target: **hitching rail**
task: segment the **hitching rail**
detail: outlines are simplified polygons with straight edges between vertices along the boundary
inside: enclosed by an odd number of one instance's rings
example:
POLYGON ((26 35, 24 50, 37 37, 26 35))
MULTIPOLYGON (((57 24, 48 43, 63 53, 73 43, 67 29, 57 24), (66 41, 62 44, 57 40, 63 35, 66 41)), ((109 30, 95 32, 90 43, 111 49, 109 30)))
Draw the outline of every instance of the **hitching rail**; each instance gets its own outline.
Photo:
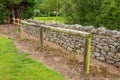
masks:
MULTIPOLYGON (((40 27, 40 47, 43 51, 44 48, 42 47, 44 46, 43 39, 44 34, 43 31, 44 29, 48 29, 54 31, 62 33, 65 33, 70 35, 77 36, 84 38, 85 38, 85 49, 84 62, 84 72, 85 74, 89 74, 90 70, 90 58, 91 48, 92 34, 87 32, 85 32, 74 30, 62 28, 58 28, 44 25, 39 25, 40 27)), ((36 24, 23 21, 21 21, 23 25, 24 24, 35 26, 39 26, 37 25, 36 24)))

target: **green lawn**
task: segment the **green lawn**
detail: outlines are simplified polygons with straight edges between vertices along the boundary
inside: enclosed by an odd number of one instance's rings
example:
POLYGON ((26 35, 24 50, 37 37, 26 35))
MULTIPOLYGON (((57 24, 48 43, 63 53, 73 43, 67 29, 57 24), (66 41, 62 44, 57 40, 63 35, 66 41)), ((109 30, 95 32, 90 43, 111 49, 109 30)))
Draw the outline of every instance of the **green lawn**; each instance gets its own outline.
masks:
MULTIPOLYGON (((48 17, 50 18, 46 17, 34 17, 35 20, 40 20, 48 22, 55 21, 55 18, 56 17, 48 17)), ((64 23, 64 18, 62 17, 58 17, 58 20, 57 18, 56 22, 64 23)))
POLYGON ((14 42, 13 44, 12 40, 9 39, 2 36, 0 36, 0 80, 65 80, 64 76, 61 76, 63 75, 57 73, 54 71, 47 68, 43 65, 43 63, 37 61, 30 58, 29 58, 27 53, 23 54, 18 54, 18 52, 16 48, 15 47, 14 42))

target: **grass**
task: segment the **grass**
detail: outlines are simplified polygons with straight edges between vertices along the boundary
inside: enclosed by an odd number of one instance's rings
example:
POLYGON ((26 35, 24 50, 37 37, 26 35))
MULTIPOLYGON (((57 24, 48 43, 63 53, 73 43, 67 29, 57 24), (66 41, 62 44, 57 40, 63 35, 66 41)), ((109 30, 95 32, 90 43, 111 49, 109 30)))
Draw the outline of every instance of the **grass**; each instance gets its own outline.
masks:
POLYGON ((13 41, 9 39, 2 36, 0 36, 0 80, 65 80, 65 79, 63 75, 59 74, 56 72, 47 68, 42 64, 44 63, 39 62, 28 57, 28 53, 22 54, 18 54, 18 52, 14 44, 13 45, 13 41))
MULTIPOLYGON (((41 20, 47 22, 55 21, 55 18, 57 17, 48 17, 50 18, 46 17, 34 17, 35 20, 41 20)), ((57 18, 56 22, 63 23, 64 23, 64 18, 62 17, 58 17, 58 20, 57 18)))

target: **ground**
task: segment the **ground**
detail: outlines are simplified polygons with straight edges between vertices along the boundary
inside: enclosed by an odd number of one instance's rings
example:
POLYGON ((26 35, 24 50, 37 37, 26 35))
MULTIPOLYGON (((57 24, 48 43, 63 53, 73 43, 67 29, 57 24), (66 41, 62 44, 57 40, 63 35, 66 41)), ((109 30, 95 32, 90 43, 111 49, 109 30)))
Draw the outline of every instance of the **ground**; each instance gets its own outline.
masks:
POLYGON ((39 43, 39 38, 38 38, 27 33, 24 33, 24 39, 21 39, 20 37, 20 33, 18 28, 14 27, 11 26, 13 25, 1 25, 0 28, 0 34, 5 36, 11 39, 13 39, 14 43, 16 44, 17 48, 18 49, 20 53, 25 52, 26 52, 30 53, 30 57, 39 61, 43 62, 45 65, 46 66, 64 75, 67 79, 68 80, 120 80, 120 70, 117 68, 109 64, 96 60, 92 58, 91 57, 90 70, 90 74, 88 75, 84 75, 83 70, 83 55, 81 54, 76 54, 72 52, 67 51, 67 50, 55 43, 47 41, 43 41, 45 42, 44 50, 40 50, 39 43))
POLYGON ((37 60, 31 58, 27 55, 29 55, 29 53, 25 53, 19 54, 19 52, 18 52, 16 47, 13 42, 14 41, 10 39, 0 35, 0 80, 66 80, 64 76, 61 74, 59 74, 53 70, 50 69, 44 66, 44 64, 39 61, 35 61, 37 60))

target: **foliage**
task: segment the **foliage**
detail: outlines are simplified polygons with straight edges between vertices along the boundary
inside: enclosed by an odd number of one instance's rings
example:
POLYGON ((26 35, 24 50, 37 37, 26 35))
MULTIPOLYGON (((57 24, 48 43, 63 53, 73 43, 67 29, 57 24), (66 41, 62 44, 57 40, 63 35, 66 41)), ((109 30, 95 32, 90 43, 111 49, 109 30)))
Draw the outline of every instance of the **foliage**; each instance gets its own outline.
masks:
POLYGON ((98 16, 96 20, 98 21, 100 26, 105 26, 106 28, 114 30, 114 29, 119 30, 120 30, 120 2, 119 4, 120 1, 114 0, 104 0, 102 6, 101 10, 101 14, 98 16))
POLYGON ((13 44, 12 40, 8 39, 4 37, 0 36, 0 46, 1 44, 0 49, 0 80, 65 80, 65 78, 61 75, 52 70, 49 69, 44 66, 43 63, 36 61, 28 57, 29 54, 27 53, 22 54, 18 54, 18 53, 17 49, 16 49, 14 44, 13 44))
POLYGON ((6 11, 6 8, 4 4, 5 4, 3 0, 0 0, 0 23, 3 23, 3 20, 7 18, 9 15, 9 11, 6 11))
POLYGON ((39 9, 40 15, 40 16, 47 16, 45 15, 50 16, 54 16, 58 13, 59 15, 60 4, 60 0, 36 0, 36 6, 35 7, 38 11, 39 9), (39 3, 39 4, 38 5, 38 3, 39 3), (43 15, 41 15, 41 14, 42 14, 43 15))
POLYGON ((92 25, 96 27, 104 26, 105 27, 109 29, 115 29, 120 30, 120 26, 119 28, 120 22, 119 23, 120 17, 120 1, 118 0, 75 0, 77 1, 71 0, 64 0, 63 3, 63 8, 62 6, 61 11, 66 20, 66 23, 71 23, 71 24, 75 23, 83 25, 92 25))
POLYGON ((25 9, 22 17, 23 19, 27 19, 32 17, 34 13, 34 8, 35 2, 34 1, 36 0, 0 0, 0 23, 3 23, 3 20, 7 18, 9 18, 12 13, 11 9, 9 8, 11 7, 15 7, 15 6, 23 4, 25 9))
POLYGON ((42 17, 42 14, 40 10, 40 5, 41 7, 42 0, 35 0, 35 4, 34 9, 35 7, 34 12, 34 16, 40 17, 41 15, 42 17))
POLYGON ((17 5, 23 1, 21 0, 9 0, 8 4, 9 3, 11 5, 17 5))
POLYGON ((50 16, 50 13, 56 10, 56 0, 43 0, 43 1, 40 7, 41 7, 41 10, 48 13, 48 16, 50 16))

